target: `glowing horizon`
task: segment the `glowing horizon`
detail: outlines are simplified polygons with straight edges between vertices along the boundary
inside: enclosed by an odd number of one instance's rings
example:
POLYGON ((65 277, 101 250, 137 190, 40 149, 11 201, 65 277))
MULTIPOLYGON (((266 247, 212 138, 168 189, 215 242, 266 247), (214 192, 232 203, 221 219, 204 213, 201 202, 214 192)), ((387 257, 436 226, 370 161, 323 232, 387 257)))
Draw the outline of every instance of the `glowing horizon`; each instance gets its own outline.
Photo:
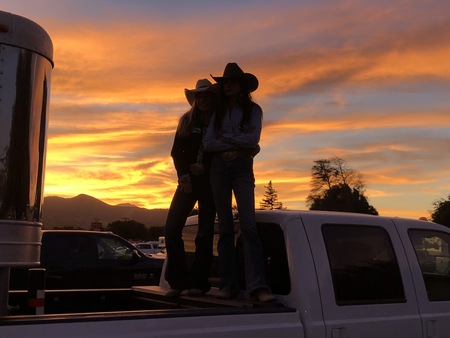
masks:
POLYGON ((450 145, 450 107, 447 96, 450 85, 450 47, 445 42, 450 38, 450 3, 421 0, 416 2, 330 1, 300 2, 291 0, 212 3, 189 1, 177 3, 153 1, 114 1, 22 0, 14 3, 3 1, 2 10, 27 17, 41 25, 53 40, 55 67, 52 74, 45 196, 73 197, 84 193, 110 204, 129 203, 148 208, 168 208, 176 185, 176 174, 169 154, 179 116, 188 108, 183 88, 192 88, 198 78, 211 78, 210 74, 221 75, 226 62, 238 62, 243 69, 256 75, 261 83, 253 98, 264 110, 264 126, 261 141, 261 153, 255 158, 256 204, 258 208, 268 181, 272 181, 281 203, 289 209, 304 209, 309 189, 310 171, 314 160, 339 156, 364 176, 368 200, 382 216, 428 217, 434 200, 448 197, 450 190, 449 172, 450 160, 445 155, 450 145))

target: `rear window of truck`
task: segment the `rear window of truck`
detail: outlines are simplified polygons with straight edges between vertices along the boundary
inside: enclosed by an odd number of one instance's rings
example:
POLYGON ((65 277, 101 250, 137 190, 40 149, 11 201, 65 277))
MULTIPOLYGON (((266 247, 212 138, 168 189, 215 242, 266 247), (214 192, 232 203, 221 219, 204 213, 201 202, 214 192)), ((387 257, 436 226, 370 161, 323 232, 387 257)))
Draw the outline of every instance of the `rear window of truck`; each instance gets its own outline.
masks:
POLYGON ((387 232, 382 227, 335 224, 327 224, 322 226, 322 232, 326 247, 337 305, 379 304, 384 303, 397 303, 406 301, 399 267, 391 241, 387 232))
MULTIPOLYGON (((257 228, 263 247, 267 279, 268 284, 272 292, 276 294, 285 295, 289 294, 291 289, 289 269, 284 234, 279 224, 273 223, 269 223, 257 222, 257 228)), ((186 224, 183 231, 183 236, 188 264, 191 265, 193 261, 195 250, 195 237, 199 226, 195 223, 191 224, 186 224)), ((235 235, 236 245, 239 276, 241 289, 245 289, 245 275, 244 256, 240 235, 240 229, 238 219, 235 220, 235 235)), ((219 228, 216 222, 213 247, 214 258, 210 273, 210 281, 212 285, 218 287, 220 282, 219 276, 218 257, 217 247, 219 235, 219 228)))
POLYGON ((444 232, 431 230, 410 229, 408 233, 416 254, 417 260, 421 270, 429 301, 449 301, 450 299, 450 235, 444 232))

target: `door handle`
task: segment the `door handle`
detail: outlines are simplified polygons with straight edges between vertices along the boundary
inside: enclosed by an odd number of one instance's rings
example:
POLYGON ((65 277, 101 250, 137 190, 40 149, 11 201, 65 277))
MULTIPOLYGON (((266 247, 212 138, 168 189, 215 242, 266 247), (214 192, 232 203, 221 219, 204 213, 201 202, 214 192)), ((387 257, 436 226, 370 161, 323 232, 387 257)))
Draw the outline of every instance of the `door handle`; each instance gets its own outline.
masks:
POLYGON ((333 328, 331 331, 331 338, 347 338, 346 330, 345 327, 341 327, 339 328, 333 328))
POLYGON ((426 324, 427 338, 433 338, 437 337, 436 334, 436 324, 437 320, 435 319, 433 320, 428 320, 426 324))

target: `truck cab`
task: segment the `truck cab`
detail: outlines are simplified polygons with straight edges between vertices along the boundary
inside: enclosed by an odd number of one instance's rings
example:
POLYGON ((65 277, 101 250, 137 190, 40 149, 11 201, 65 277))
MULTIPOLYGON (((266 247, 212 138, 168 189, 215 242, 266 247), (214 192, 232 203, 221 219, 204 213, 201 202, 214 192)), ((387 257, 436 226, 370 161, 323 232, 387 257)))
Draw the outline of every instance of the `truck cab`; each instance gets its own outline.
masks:
MULTIPOLYGON (((306 332, 305 337, 368 337, 371 331, 377 337, 447 337, 450 333, 450 229, 432 222, 348 213, 304 211, 256 211, 256 218, 258 231, 263 244, 268 284, 280 303, 286 306, 297 308, 306 332)), ((187 220, 183 236, 188 257, 193 257, 195 247, 196 215, 187 220)), ((239 237, 239 221, 235 222, 236 244, 241 273, 241 287, 245 288, 242 253, 239 237)), ((211 283, 218 286, 217 255, 218 225, 216 225, 214 244, 215 262, 212 269, 211 283)))

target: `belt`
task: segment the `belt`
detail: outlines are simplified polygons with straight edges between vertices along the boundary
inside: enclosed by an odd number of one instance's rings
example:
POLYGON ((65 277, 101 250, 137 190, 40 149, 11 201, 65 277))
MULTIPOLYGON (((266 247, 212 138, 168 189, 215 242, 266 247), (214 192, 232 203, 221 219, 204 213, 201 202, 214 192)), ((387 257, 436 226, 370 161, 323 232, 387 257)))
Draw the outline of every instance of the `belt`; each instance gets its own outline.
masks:
POLYGON ((249 156, 251 156, 251 152, 248 150, 228 150, 230 151, 226 151, 220 152, 218 153, 222 160, 226 161, 230 161, 235 159, 238 158, 249 156))

